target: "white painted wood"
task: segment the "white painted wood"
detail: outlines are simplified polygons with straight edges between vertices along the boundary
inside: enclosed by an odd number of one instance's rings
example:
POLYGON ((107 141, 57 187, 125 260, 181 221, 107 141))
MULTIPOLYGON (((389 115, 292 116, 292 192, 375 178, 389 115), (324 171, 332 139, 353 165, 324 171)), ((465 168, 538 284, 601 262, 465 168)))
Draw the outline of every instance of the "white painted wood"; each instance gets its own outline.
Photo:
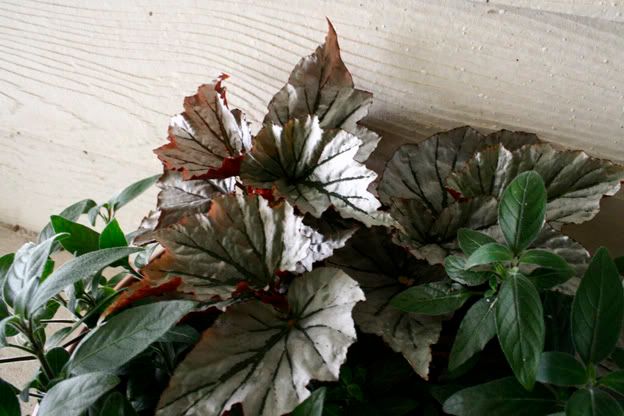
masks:
MULTIPOLYGON (((623 2, 567 0, 427 1, 422 0, 362 1, 190 1, 109 0, 105 2, 69 0, 0 0, 0 220, 38 230, 49 216, 75 200, 90 197, 102 200, 124 185, 161 169, 150 149, 163 143, 169 116, 180 111, 182 98, 222 71, 230 74, 230 103, 246 110, 255 123, 262 119, 268 99, 283 85, 293 65, 322 41, 326 29, 325 16, 331 18, 339 34, 344 57, 359 87, 373 91, 376 99, 368 124, 386 137, 371 164, 378 168, 400 142, 418 140, 438 130, 468 124, 485 129, 511 128, 537 132, 542 138, 617 160, 624 160, 624 24, 616 21, 623 2)), ((134 227, 155 201, 153 192, 126 209, 121 219, 126 228, 134 227)))

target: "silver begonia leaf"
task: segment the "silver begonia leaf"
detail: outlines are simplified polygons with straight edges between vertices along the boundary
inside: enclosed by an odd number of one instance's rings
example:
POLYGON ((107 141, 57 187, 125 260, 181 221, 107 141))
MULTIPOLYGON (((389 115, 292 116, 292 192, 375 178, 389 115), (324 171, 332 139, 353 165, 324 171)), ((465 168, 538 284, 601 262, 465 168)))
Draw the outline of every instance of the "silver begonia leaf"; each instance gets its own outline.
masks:
POLYGON ((154 151, 167 169, 181 171, 183 179, 204 178, 219 179, 237 175, 242 154, 251 148, 251 135, 248 124, 243 114, 238 110, 230 111, 227 105, 225 88, 221 86, 221 82, 228 76, 223 75, 210 84, 205 84, 199 87, 196 95, 184 98, 184 113, 176 116, 171 119, 169 130, 169 143, 158 148, 154 151))
POLYGON ((164 174, 158 179, 157 186, 161 189, 157 198, 157 210, 151 212, 142 221, 134 241, 141 244, 152 240, 153 235, 152 231, 168 226, 177 222, 184 216, 208 212, 212 199, 220 195, 235 192, 235 178, 228 178, 220 180, 214 179, 198 179, 184 180, 181 173, 175 171, 165 170, 164 174))
POLYGON ((310 380, 333 381, 338 379, 340 366, 345 360, 348 347, 357 339, 351 312, 356 302, 364 300, 364 294, 355 281, 338 269, 320 268, 296 278, 288 290, 289 313, 280 312, 269 305, 254 301, 230 307, 203 336, 201 340, 176 369, 168 387, 161 397, 156 414, 160 416, 196 415, 217 416, 230 409, 233 404, 241 402, 245 416, 280 416, 290 412, 311 394, 306 388, 310 380))
POLYGON ((284 126, 266 125, 255 139, 253 150, 246 155, 242 163, 240 175, 245 184, 259 188, 272 189, 276 195, 285 198, 303 212, 319 217, 331 206, 345 218, 352 218, 362 222, 368 226, 390 224, 391 220, 388 214, 377 210, 381 204, 374 195, 367 190, 368 185, 377 177, 375 173, 353 159, 361 141, 356 137, 342 130, 321 130, 317 116, 291 120, 284 126))
POLYGON ((559 150, 548 144, 538 144, 522 147, 512 152, 501 145, 490 147, 479 152, 466 165, 462 170, 453 173, 448 180, 449 186, 467 198, 482 195, 492 195, 498 198, 509 183, 520 173, 530 170, 535 170, 543 177, 546 186, 548 198, 546 220, 559 226, 566 223, 581 223, 591 219, 598 213, 600 200, 605 195, 609 196, 614 194, 620 189, 620 183, 624 178, 624 167, 605 160, 593 158, 581 151, 559 150))
POLYGON ((377 134, 356 123, 367 115, 372 101, 372 93, 354 88, 352 77, 342 60, 335 30, 330 22, 325 43, 317 48, 313 54, 301 59, 292 72, 286 85, 273 97, 268 106, 268 111, 263 124, 285 125, 289 120, 296 118, 304 119, 308 116, 315 115, 319 118, 321 128, 326 129, 340 128, 360 138, 359 148, 354 157, 355 160, 362 162, 366 161, 381 139, 377 134))
POLYGON ((442 328, 442 318, 435 316, 427 316, 403 312, 389 305, 390 299, 412 285, 425 283, 441 279, 446 276, 441 266, 431 266, 426 262, 417 260, 399 247, 393 244, 387 230, 379 227, 368 229, 361 229, 348 242, 345 248, 336 251, 334 255, 326 261, 328 265, 340 267, 358 282, 366 295, 366 301, 356 305, 353 314, 357 326, 364 332, 380 335, 390 347, 404 356, 417 374, 427 379, 432 358, 431 346, 437 342, 442 328))
POLYGON ((302 219, 294 214, 292 207, 286 201, 271 208, 265 199, 257 196, 245 196, 232 194, 213 199, 209 213, 185 217, 179 222, 156 232, 156 240, 166 248, 165 253, 151 262, 144 270, 153 285, 173 277, 181 277, 183 282, 178 291, 194 293, 198 300, 209 300, 216 295, 227 298, 240 281, 247 281, 250 286, 257 289, 263 288, 275 280, 275 272, 296 270, 297 264, 307 256, 310 239, 301 232, 302 219))

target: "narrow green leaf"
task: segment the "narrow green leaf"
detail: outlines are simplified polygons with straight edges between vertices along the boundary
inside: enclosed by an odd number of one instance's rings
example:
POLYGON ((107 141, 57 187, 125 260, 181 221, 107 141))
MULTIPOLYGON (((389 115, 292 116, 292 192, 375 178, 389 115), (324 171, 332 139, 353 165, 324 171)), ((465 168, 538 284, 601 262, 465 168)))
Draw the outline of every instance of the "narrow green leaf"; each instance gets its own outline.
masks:
POLYGON ((556 270, 543 268, 538 268, 534 270, 527 276, 537 289, 542 291, 550 289, 554 287, 562 284, 569 280, 574 275, 567 272, 563 273, 556 270))
POLYGON ((460 228, 457 235, 459 245, 461 249, 466 256, 469 256, 480 247, 486 244, 492 243, 496 243, 495 239, 483 233, 466 228, 460 228))
POLYGON ((545 217, 547 196, 544 181, 536 171, 527 171, 517 176, 503 192, 499 206, 498 221, 506 241, 514 253, 519 253, 530 245, 536 238, 543 226, 545 217))
POLYGON ((570 276, 574 274, 574 271, 571 266, 567 264, 566 260, 554 253, 549 251, 537 249, 532 249, 523 252, 519 259, 520 263, 536 265, 544 268, 554 270, 565 276, 570 276))
POLYGON ((108 204, 112 207, 113 211, 117 211, 140 195, 156 183, 158 179, 161 175, 160 174, 142 179, 130 185, 109 200, 108 204))
POLYGON ((603 377, 599 379, 599 384, 612 390, 624 396, 624 371, 617 371, 608 374, 603 377))
POLYGON ((70 235, 60 241, 63 248, 70 253, 79 256, 89 252, 96 251, 99 247, 99 233, 86 226, 66 219, 60 216, 50 216, 50 222, 55 232, 58 233, 64 232, 70 235))
POLYGON ((114 219, 108 223, 101 233, 99 237, 99 247, 100 249, 116 247, 123 247, 128 245, 126 238, 117 220, 118 219, 114 219))
POLYGON ((61 267, 52 273, 41 285, 31 299, 29 307, 32 312, 45 304, 48 300, 60 292, 65 288, 73 284, 98 272, 109 265, 143 249, 132 247, 120 247, 99 250, 76 258, 66 263, 61 267))
POLYGON ((486 282, 493 273, 486 271, 473 271, 465 269, 465 265, 466 259, 462 257, 453 255, 445 257, 444 264, 445 270, 448 276, 453 280, 459 283, 469 286, 477 286, 486 282))
POLYGON ((496 335, 496 327, 494 315, 494 309, 495 303, 489 299, 483 298, 478 301, 468 310, 459 327, 451 352, 448 366, 451 371, 456 369, 475 354, 483 349, 488 342, 496 335))
POLYGON ((502 349, 517 379, 525 388, 529 389, 533 388, 545 337, 545 330, 542 305, 538 292, 529 280, 520 274, 516 274, 508 277, 502 284, 500 288, 495 312, 498 338, 502 349))
POLYGON ((294 411, 291 414, 291 416, 322 416, 323 414, 324 405, 326 393, 326 387, 321 387, 313 392, 306 400, 296 407, 294 411))
POLYGON ((513 253, 505 246, 498 243, 489 243, 480 247, 471 254, 466 261, 465 268, 468 269, 480 265, 509 261, 513 260, 513 253))
POLYGON ((189 301, 165 301, 131 308, 115 316, 91 333, 79 344, 72 357, 69 370, 74 374, 82 374, 97 371, 111 371, 124 364, 161 337, 185 315, 193 309, 196 303, 189 301))
POLYGON ((531 391, 525 390, 514 378, 508 377, 465 389, 454 394, 445 401, 443 409, 447 414, 459 416, 534 416, 548 414, 556 409, 557 401, 549 391, 540 385, 531 391))
POLYGON ((624 316, 624 294, 616 266, 609 256, 607 249, 601 247, 593 257, 580 283, 573 302, 571 315, 572 335, 576 350, 585 363, 598 363, 608 356, 614 349, 622 327, 622 320, 624 316))
POLYGON ((0 257, 0 294, 1 294, 4 283, 8 274, 9 269, 10 269, 15 257, 15 253, 10 253, 0 257))
POLYGON ((90 373, 67 379, 60 382, 49 390, 40 404, 39 413, 42 416, 81 416, 83 412, 93 404, 97 399, 105 394, 119 383, 119 378, 113 375, 99 372, 100 373, 90 373))
POLYGON ((583 365, 576 360, 573 355, 552 351, 542 353, 538 370, 536 380, 542 383, 552 384, 560 386, 579 386, 584 385, 587 381, 587 373, 583 365))
POLYGON ((463 288, 454 286, 443 282, 434 282, 412 287, 400 293, 391 300, 391 305, 396 308, 406 312, 410 312, 419 313, 425 315, 441 315, 450 313, 461 307, 472 294, 463 288))
POLYGON ((0 378, 0 416, 20 416, 21 414, 19 402, 14 387, 0 378))
POLYGON ((624 412, 616 400, 607 393, 595 388, 578 390, 571 396, 566 405, 566 416, 623 416, 624 412))
MULTIPOLYGON (((96 205, 95 201, 90 199, 86 199, 75 203, 69 206, 59 213, 59 216, 71 221, 76 221, 83 214, 87 213, 90 209, 96 205)), ((38 239, 39 243, 53 236, 54 234, 54 230, 51 223, 48 223, 40 233, 38 239)))
POLYGON ((106 397, 102 406, 97 416, 136 416, 137 414, 135 410, 127 399, 120 392, 114 391, 106 397))
POLYGON ((70 355, 68 351, 63 348, 59 347, 55 347, 46 352, 45 357, 55 377, 61 376, 62 371, 64 367, 70 359, 70 355))

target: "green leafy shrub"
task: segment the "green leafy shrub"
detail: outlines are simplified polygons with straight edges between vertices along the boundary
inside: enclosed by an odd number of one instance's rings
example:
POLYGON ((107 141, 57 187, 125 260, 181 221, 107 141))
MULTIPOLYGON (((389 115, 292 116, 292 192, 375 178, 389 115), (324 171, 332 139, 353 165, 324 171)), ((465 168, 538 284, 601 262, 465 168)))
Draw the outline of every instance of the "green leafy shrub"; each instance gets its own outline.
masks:
POLYGON ((164 173, 133 184, 103 204, 84 199, 51 218, 38 240, 0 258, 0 346, 25 353, 0 363, 37 360, 40 366, 30 383, 20 389, 0 381, 0 414, 19 415, 19 400, 38 399, 40 415, 260 415, 267 416, 426 415, 622 415, 624 350, 618 349, 624 306, 620 272, 624 264, 601 248, 594 257, 560 230, 564 224, 585 222, 597 214, 602 196, 615 194, 624 178, 624 168, 578 151, 560 150, 527 133, 500 131, 485 136, 468 126, 440 133, 420 143, 401 145, 387 165, 380 180, 365 164, 381 137, 359 124, 372 103, 372 93, 356 89, 340 55, 336 34, 331 26, 325 44, 297 64, 285 86, 271 100, 262 126, 254 135, 242 111, 228 108, 223 75, 184 100, 184 112, 170 120, 168 143, 155 150, 164 167, 164 173), (125 234, 115 218, 117 211, 154 183, 160 188, 157 206, 133 233, 125 234), (53 254, 63 249, 75 258, 55 269, 53 254), (59 308, 66 309, 72 319, 54 319, 59 308))

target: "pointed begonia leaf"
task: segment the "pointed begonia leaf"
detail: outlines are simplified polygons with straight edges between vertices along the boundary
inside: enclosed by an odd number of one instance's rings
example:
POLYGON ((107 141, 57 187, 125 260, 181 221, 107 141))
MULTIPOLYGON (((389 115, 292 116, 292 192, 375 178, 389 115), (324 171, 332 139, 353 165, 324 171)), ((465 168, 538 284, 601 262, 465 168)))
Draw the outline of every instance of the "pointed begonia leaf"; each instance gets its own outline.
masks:
POLYGON ((552 224, 581 223, 593 218, 598 212, 601 197, 615 194, 620 189, 620 183, 624 178, 624 166, 617 165, 609 161, 593 158, 581 151, 559 150, 548 144, 537 144, 523 147, 513 151, 501 145, 490 147, 481 151, 460 170, 453 173, 448 179, 448 186, 466 197, 485 195, 500 196, 505 188, 516 176, 525 171, 534 170, 540 174, 544 180, 547 192, 547 203, 546 220, 552 224))
POLYGON ((230 409, 233 404, 241 402, 244 415, 275 416, 289 413, 311 394, 306 388, 310 380, 333 381, 338 379, 340 366, 345 360, 348 347, 355 341, 356 334, 351 313, 355 303, 364 299, 364 294, 355 281, 338 269, 320 268, 295 279, 288 291, 289 313, 280 312, 269 305, 254 301, 230 307, 203 336, 201 340, 176 369, 168 387, 161 397, 156 415, 169 416, 194 415, 217 416, 230 409))
POLYGON ((340 267, 358 282, 366 295, 366 301, 356 305, 353 314, 356 323, 363 332, 379 335, 394 350, 401 353, 420 376, 427 379, 432 358, 431 346, 437 342, 442 326, 442 318, 403 312, 389 305, 390 299, 410 286, 442 279, 445 275, 443 269, 418 260, 392 243, 389 233, 385 228, 376 227, 369 229, 361 229, 348 241, 346 247, 335 252, 334 256, 327 260, 328 265, 340 267))
POLYGON ((182 173, 166 170, 156 184, 161 190, 158 195, 157 209, 144 218, 135 237, 135 243, 149 242, 153 236, 151 232, 175 223, 185 216, 208 212, 212 199, 220 195, 235 192, 235 178, 229 178, 221 180, 207 179, 183 180, 182 173))
POLYGON ((432 263, 442 263, 444 258, 456 244, 456 232, 463 227, 477 229, 488 227, 496 223, 496 198, 487 196, 470 199, 461 198, 455 193, 449 191, 446 186, 446 178, 455 171, 462 168, 479 150, 501 143, 510 149, 516 149, 526 144, 532 144, 540 142, 535 135, 504 130, 485 136, 470 127, 462 127, 435 135, 418 144, 409 144, 401 146, 388 163, 378 188, 381 200, 391 206, 391 214, 404 228, 396 235, 396 242, 406 247, 417 257, 426 259, 432 263))
POLYGON ((227 105, 226 90, 220 83, 228 76, 222 75, 210 84, 205 84, 199 87, 196 95, 184 98, 184 113, 176 116, 171 119, 169 130, 169 142, 154 151, 167 169, 181 171, 183 179, 204 178, 220 179, 238 175, 242 154, 251 148, 251 136, 248 124, 243 114, 237 110, 230 111, 227 105))
POLYGON ((325 43, 317 48, 314 53, 301 59, 292 72, 287 83, 272 99, 268 106, 268 111, 263 124, 285 125, 289 120, 296 118, 303 119, 310 115, 316 115, 319 119, 321 128, 326 129, 340 128, 360 138, 359 148, 355 154, 354 159, 361 162, 366 161, 381 139, 377 134, 356 123, 367 115, 372 101, 372 93, 354 88, 352 77, 342 60, 335 30, 329 22, 329 28, 325 43))
POLYGON ((335 250, 344 247, 345 244, 359 228, 354 227, 338 230, 332 233, 323 234, 317 230, 304 224, 301 231, 305 235, 309 237, 310 243, 308 250, 308 254, 299 264, 296 270, 298 272, 308 271, 312 270, 313 264, 316 262, 321 261, 331 256, 335 250))
POLYGON ((165 253, 151 262, 144 270, 152 286, 168 281, 173 277, 183 278, 178 290, 182 292, 194 293, 199 300, 209 300, 215 295, 228 297, 239 282, 246 281, 251 287, 260 289, 274 281, 276 271, 295 271, 298 262, 306 256, 310 240, 301 231, 302 219, 294 215, 293 208, 285 202, 271 208, 265 199, 257 196, 246 196, 231 194, 214 199, 208 213, 185 217, 179 222, 156 232, 156 240, 167 249, 165 253))
POLYGON ((369 185, 376 177, 375 173, 353 158, 361 141, 358 138, 342 130, 322 130, 317 117, 308 117, 307 119, 291 120, 283 127, 276 125, 266 125, 255 139, 253 150, 244 159, 241 168, 241 178, 245 184, 259 188, 272 188, 275 194, 285 198, 303 212, 319 217, 331 206, 345 218, 357 219, 368 226, 388 224, 392 221, 387 214, 379 211, 380 203, 367 189, 369 185))

